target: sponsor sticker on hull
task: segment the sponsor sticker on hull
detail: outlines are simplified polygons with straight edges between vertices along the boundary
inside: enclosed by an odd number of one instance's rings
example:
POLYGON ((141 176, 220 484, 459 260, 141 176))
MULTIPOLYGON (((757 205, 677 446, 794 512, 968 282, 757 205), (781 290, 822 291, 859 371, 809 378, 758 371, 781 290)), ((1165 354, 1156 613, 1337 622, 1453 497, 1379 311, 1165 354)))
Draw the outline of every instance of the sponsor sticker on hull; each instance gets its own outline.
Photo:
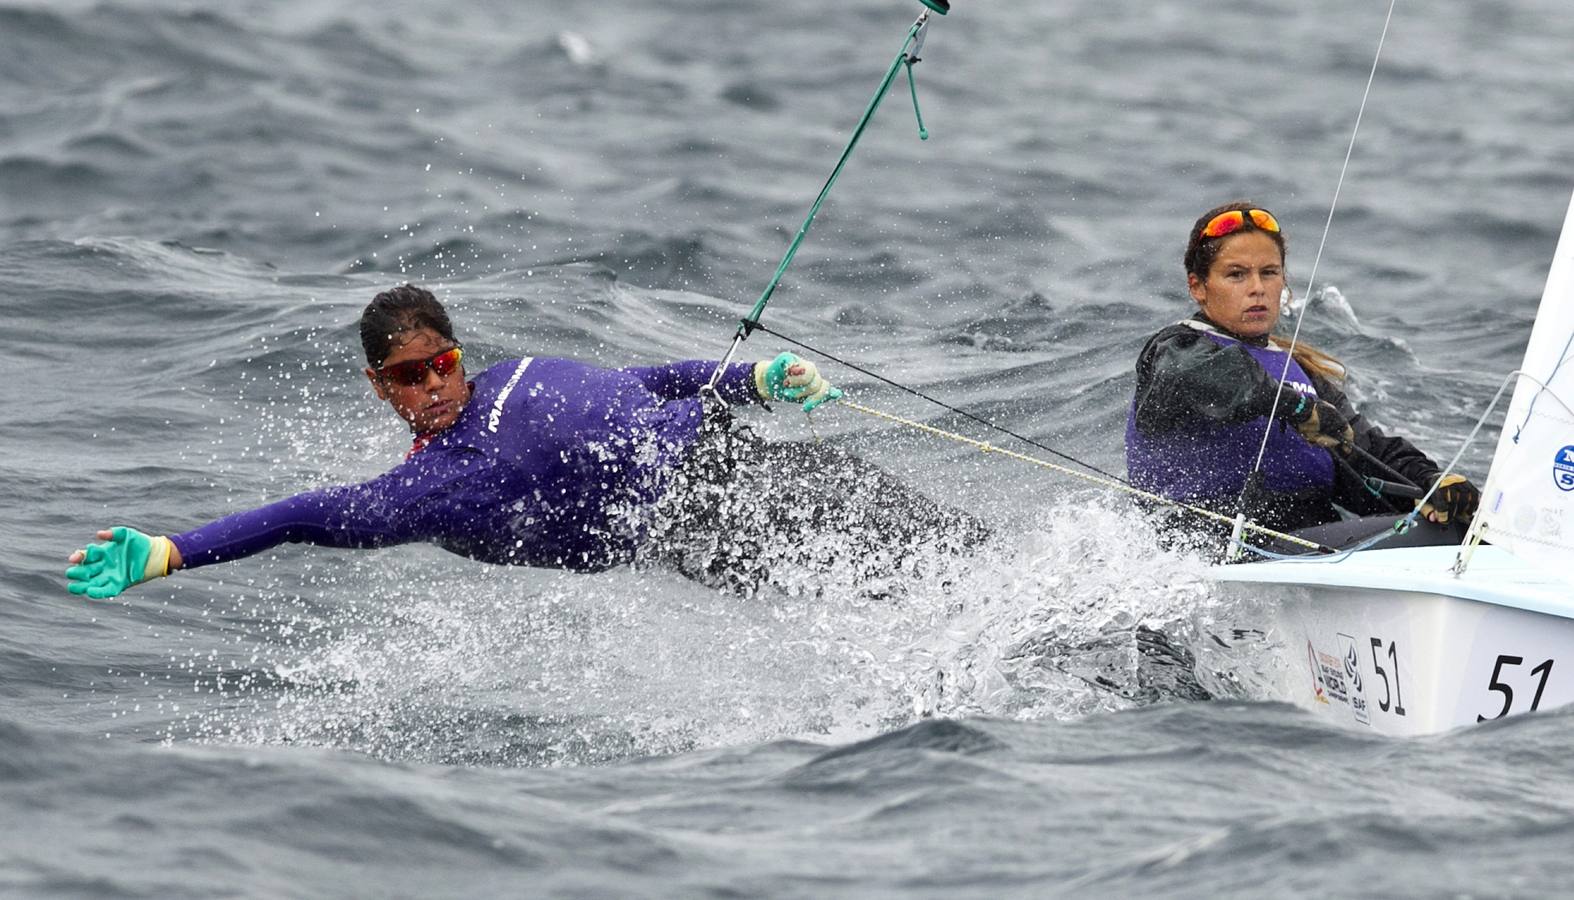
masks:
POLYGON ((1313 678, 1314 699, 1320 703, 1327 704, 1332 701, 1348 705, 1342 661, 1315 648, 1309 639, 1307 646, 1309 664, 1313 678))
POLYGON ((1353 637, 1340 633, 1338 637, 1341 651, 1338 656, 1329 654, 1317 648, 1308 639, 1307 654, 1315 702, 1327 705, 1339 704, 1349 708, 1355 721, 1361 724, 1371 725, 1357 644, 1353 637))
POLYGON ((1308 661, 1312 678, 1313 698, 1315 702, 1323 704, 1329 703, 1318 663, 1318 653, 1308 639, 1307 646, 1308 661))
POLYGON ((1339 632, 1338 637, 1341 642, 1343 670, 1348 688, 1348 702, 1355 721, 1364 725, 1370 725, 1368 705, 1364 689, 1364 680, 1361 673, 1360 660, 1356 638, 1339 632))

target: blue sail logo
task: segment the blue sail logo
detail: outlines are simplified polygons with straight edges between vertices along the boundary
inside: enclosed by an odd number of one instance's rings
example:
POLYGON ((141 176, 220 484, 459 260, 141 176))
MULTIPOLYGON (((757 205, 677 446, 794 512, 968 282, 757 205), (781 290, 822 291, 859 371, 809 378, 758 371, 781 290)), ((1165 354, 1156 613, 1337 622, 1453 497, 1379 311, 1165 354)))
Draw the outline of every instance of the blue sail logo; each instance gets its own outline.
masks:
POLYGON ((1553 474, 1554 482, 1561 491, 1574 491, 1574 444, 1562 448, 1557 452, 1553 464, 1553 474))

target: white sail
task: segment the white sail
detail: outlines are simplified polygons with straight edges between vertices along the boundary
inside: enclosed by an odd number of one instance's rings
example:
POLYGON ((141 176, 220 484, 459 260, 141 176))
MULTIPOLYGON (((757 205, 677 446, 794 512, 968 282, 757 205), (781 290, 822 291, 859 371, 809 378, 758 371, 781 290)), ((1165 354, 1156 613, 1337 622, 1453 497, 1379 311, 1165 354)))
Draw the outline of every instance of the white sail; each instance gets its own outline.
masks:
POLYGON ((1574 279, 1574 206, 1572 202, 1561 234, 1525 356, 1490 470, 1478 523, 1485 540, 1574 582, 1574 279))

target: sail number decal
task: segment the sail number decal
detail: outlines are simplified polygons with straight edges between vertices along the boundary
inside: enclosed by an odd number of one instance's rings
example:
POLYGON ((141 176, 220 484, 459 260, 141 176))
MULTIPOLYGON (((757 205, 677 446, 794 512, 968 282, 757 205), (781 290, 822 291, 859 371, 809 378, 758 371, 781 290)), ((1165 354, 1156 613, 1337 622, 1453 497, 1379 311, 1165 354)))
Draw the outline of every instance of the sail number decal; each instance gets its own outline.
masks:
MULTIPOLYGON (((1504 717, 1513 710, 1515 695, 1512 685, 1503 679, 1510 674, 1503 670, 1524 666, 1523 657, 1506 654, 1499 654, 1496 659, 1488 684, 1488 691, 1501 694, 1501 708, 1492 716, 1477 714, 1476 721, 1481 722, 1504 717)), ((1529 670, 1529 675, 1540 677, 1535 683, 1534 693, 1527 711, 1534 711, 1538 709, 1555 661, 1549 658, 1529 670)))
POLYGON ((1377 637, 1371 637, 1370 641, 1374 671, 1383 684, 1383 697, 1378 702, 1378 709, 1400 716, 1407 715, 1400 686, 1399 655, 1396 642, 1392 641, 1387 642, 1385 651, 1384 641, 1377 637), (1382 663, 1385 657, 1389 660, 1392 671, 1392 682, 1390 683, 1389 673, 1382 663))

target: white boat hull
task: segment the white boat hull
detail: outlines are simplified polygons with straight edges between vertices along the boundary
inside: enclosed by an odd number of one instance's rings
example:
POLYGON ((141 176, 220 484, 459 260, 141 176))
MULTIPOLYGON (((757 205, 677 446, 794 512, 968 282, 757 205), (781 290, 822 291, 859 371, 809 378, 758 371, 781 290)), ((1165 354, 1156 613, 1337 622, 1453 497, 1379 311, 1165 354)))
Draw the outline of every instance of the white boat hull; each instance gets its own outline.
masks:
POLYGON ((1287 655, 1282 688, 1293 702, 1330 719, 1353 727, 1394 735, 1428 734, 1526 712, 1574 703, 1574 586, 1555 575, 1541 572, 1494 548, 1481 548, 1463 579, 1450 572, 1457 548, 1435 547, 1365 551, 1341 562, 1276 562, 1216 567, 1212 574, 1231 593, 1267 604, 1275 619, 1274 636, 1287 655))

